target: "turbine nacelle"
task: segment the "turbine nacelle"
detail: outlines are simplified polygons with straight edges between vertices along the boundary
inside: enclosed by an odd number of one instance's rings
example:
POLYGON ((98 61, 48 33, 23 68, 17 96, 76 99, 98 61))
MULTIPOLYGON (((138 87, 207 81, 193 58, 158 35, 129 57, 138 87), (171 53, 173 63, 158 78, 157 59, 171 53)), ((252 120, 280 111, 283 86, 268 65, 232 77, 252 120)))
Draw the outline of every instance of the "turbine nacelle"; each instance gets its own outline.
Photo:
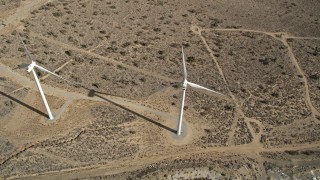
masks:
POLYGON ((185 79, 182 83, 182 89, 185 90, 186 89, 189 82, 186 80, 185 79))
POLYGON ((34 68, 36 64, 35 61, 31 61, 33 62, 29 65, 28 64, 27 71, 27 72, 31 72, 34 68))

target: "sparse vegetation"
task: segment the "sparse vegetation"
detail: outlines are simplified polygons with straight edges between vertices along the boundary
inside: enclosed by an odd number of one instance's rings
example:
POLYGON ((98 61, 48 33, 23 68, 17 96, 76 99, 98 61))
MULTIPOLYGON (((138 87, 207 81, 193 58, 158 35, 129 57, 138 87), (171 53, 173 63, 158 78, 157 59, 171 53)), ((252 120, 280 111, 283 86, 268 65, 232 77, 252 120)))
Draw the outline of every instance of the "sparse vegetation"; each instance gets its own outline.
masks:
POLYGON ((320 140, 320 92, 319 3, 315 1, 304 2, 279 0, 270 2, 266 0, 245 2, 231 1, 171 1, 161 0, 89 1, 59 0, 47 2, 42 1, 0 0, 0 42, 3 46, 0 50, 0 67, 0 178, 53 178, 57 172, 62 179, 67 177, 101 179, 285 179, 293 177, 300 179, 312 179, 311 173, 320 177, 319 149, 317 144, 320 140), (21 64, 27 63, 25 51, 16 37, 16 30, 20 33, 34 60, 40 64, 78 85, 72 85, 37 71, 45 88, 55 87, 45 93, 50 105, 58 116, 56 121, 47 123, 45 109, 36 90, 34 83, 21 64), (188 87, 185 109, 183 136, 177 138, 174 134, 180 106, 182 72, 181 45, 184 49, 188 72, 188 80, 225 94, 227 97, 188 87), (112 175, 104 175, 107 170, 112 175))

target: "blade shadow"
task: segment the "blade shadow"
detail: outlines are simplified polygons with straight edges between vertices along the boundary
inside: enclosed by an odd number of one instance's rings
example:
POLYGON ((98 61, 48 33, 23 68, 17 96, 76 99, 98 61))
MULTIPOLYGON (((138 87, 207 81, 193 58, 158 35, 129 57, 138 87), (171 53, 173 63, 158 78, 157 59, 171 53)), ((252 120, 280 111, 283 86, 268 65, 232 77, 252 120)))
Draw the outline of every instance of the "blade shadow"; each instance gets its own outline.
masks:
POLYGON ((16 99, 16 98, 9 95, 1 91, 0 90, 0 95, 4 96, 21 105, 37 113, 42 116, 47 117, 48 117, 48 115, 37 109, 23 102, 18 99, 16 99))
POLYGON ((160 127, 161 128, 162 128, 173 133, 176 133, 177 131, 158 122, 145 116, 138 113, 119 104, 104 97, 97 94, 96 95, 96 91, 95 91, 91 89, 91 91, 90 89, 88 95, 89 97, 93 97, 95 96, 100 98, 114 105, 131 113, 143 119, 160 127))

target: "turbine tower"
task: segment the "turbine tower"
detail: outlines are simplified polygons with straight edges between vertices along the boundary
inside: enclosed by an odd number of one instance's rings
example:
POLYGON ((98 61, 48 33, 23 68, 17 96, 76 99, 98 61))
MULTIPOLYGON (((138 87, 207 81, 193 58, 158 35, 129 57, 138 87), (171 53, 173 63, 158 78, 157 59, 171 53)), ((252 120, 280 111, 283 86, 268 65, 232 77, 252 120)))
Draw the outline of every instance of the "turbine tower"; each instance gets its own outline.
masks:
POLYGON ((51 111, 44 93, 42 88, 38 77, 35 71, 35 67, 36 68, 40 70, 51 74, 59 78, 71 83, 71 82, 52 72, 36 64, 36 63, 31 57, 30 53, 27 48, 25 44, 22 40, 18 32, 17 31, 17 35, 21 42, 24 48, 29 60, 31 60, 31 64, 28 65, 27 70, 28 72, 32 72, 34 76, 36 83, 37 86, 39 90, 41 97, 46 109, 50 120, 53 120, 54 118, 51 111))
POLYGON ((209 91, 223 96, 226 96, 222 94, 213 90, 209 89, 194 83, 187 81, 187 72, 183 47, 182 48, 182 54, 183 68, 184 78, 182 84, 182 95, 180 111, 178 125, 177 134, 178 136, 181 135, 183 115, 184 109, 184 105, 186 93, 186 90, 188 85, 192 87, 201 89, 209 91))

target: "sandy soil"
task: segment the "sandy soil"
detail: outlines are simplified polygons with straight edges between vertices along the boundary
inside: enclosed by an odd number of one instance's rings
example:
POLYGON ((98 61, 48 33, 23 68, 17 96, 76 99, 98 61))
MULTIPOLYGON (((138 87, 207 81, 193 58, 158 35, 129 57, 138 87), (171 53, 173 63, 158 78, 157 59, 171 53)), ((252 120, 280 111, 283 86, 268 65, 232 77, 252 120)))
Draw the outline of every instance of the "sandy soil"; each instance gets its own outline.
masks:
POLYGON ((91 1, 23 0, 7 1, 0 1, 0 41, 2 45, 0 55, 0 179, 170 179, 303 179, 320 178, 320 70, 319 1, 256 1, 240 2, 235 0, 227 1, 165 1, 91 1), (51 122, 47 120, 47 114, 32 76, 19 66, 29 62, 19 41, 15 34, 18 30, 37 63, 73 82, 72 84, 38 71, 45 94, 56 119, 51 122), (227 98, 200 90, 188 88, 186 102, 182 137, 175 136, 180 103, 182 72, 180 47, 184 45, 189 80, 227 95, 227 98))

